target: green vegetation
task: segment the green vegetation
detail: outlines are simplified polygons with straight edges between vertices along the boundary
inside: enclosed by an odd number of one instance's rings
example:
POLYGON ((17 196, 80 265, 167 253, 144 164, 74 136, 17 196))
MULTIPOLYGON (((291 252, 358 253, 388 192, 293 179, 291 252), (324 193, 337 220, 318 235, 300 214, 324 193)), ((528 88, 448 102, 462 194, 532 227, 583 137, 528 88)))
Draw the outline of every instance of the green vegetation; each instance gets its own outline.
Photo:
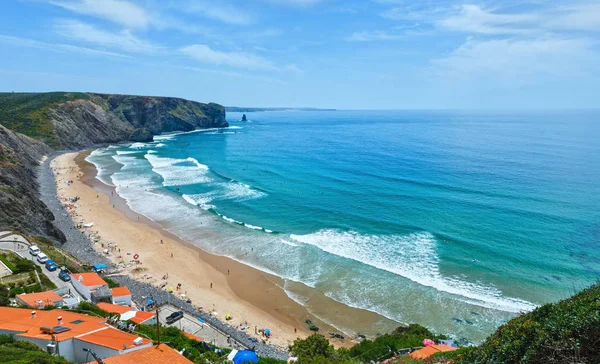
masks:
POLYGON ((393 333, 380 336, 373 340, 364 340, 349 349, 342 348, 335 350, 325 337, 319 334, 314 334, 306 339, 298 339, 290 346, 290 350, 298 359, 299 364, 306 363, 359 363, 375 361, 379 361, 390 358, 397 352, 402 349, 422 346, 424 339, 428 338, 434 340, 445 339, 445 336, 435 335, 424 327, 416 324, 412 324, 406 327, 399 327, 393 333))
POLYGON ((51 146, 56 146, 57 142, 55 139, 54 132, 49 113, 50 109, 64 102, 89 98, 88 94, 82 93, 53 92, 49 93, 0 93, 0 120, 2 120, 3 125, 12 130, 40 140, 51 146))
POLYGON ((546 304, 529 313, 517 317, 501 327, 478 347, 467 349, 454 361, 458 363, 600 363, 600 284, 596 284, 572 297, 554 304, 546 304))
MULTIPOLYGON (((160 332, 160 338, 162 343, 166 343, 171 347, 179 351, 185 349, 184 356, 195 363, 201 364, 210 363, 222 363, 230 352, 230 349, 220 349, 202 342, 191 339, 184 335, 182 331, 174 327, 161 327, 160 332), (215 349, 220 352, 215 352, 215 349)), ((156 326, 140 325, 136 329, 137 333, 152 340, 156 343, 158 340, 156 326)))
POLYGON ((120 284, 107 277, 102 277, 104 280, 108 285, 108 287, 112 289, 113 288, 120 287, 120 284))
POLYGON ((36 265, 31 261, 27 259, 21 257, 14 253, 10 252, 4 252, 0 254, 0 260, 15 274, 27 272, 30 272, 36 269, 36 265))
POLYGON ((7 364, 69 364, 63 357, 55 357, 43 351, 38 347, 31 343, 23 341, 15 341, 13 336, 9 335, 0 335, 0 363, 7 364))
POLYGON ((202 118, 206 117, 206 116, 200 107, 199 104, 182 100, 181 102, 177 103, 177 107, 174 109, 168 109, 168 113, 178 118, 183 120, 187 120, 191 114, 192 115, 198 118, 202 118))
POLYGON ((0 261, 6 266, 14 273, 16 273, 16 269, 17 269, 13 263, 8 259, 7 254, 8 253, 4 253, 0 254, 0 261))
POLYGON ((104 318, 114 315, 108 312, 101 309, 93 304, 89 302, 83 301, 75 308, 68 311, 84 314, 101 317, 106 317, 104 318))
POLYGON ((52 260, 59 266, 65 266, 70 272, 75 273, 90 271, 91 267, 85 264, 81 263, 75 258, 69 254, 56 247, 50 240, 44 237, 36 236, 25 236, 29 241, 35 244, 52 260))

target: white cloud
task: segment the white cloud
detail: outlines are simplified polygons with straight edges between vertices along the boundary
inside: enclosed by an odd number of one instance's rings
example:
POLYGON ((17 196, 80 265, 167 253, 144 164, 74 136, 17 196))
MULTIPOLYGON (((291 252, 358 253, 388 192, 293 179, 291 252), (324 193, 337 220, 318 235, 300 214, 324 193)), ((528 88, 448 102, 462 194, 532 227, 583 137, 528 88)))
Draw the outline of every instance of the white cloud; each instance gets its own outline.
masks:
POLYGON ((436 74, 454 78, 482 80, 482 76, 508 82, 534 80, 543 75, 542 79, 571 78, 575 76, 584 77, 598 71, 600 58, 600 54, 594 50, 597 42, 587 39, 547 37, 535 39, 507 39, 477 40, 470 38, 447 57, 433 60, 432 64, 437 70, 436 74))
POLYGON ((247 25, 253 23, 254 20, 250 14, 243 9, 221 2, 213 2, 194 0, 196 1, 189 1, 186 3, 176 3, 177 9, 190 13, 192 13, 217 20, 225 23, 239 25, 247 25))
POLYGON ((600 3, 585 3, 583 4, 572 4, 568 6, 559 7, 550 18, 546 25, 549 27, 559 29, 566 29, 588 31, 600 31, 600 3))
POLYGON ((152 22, 152 18, 145 9, 129 1, 117 0, 50 0, 49 2, 54 5, 59 6, 68 10, 79 13, 103 18, 121 25, 127 28, 145 28, 152 22))
POLYGON ((530 31, 532 25, 539 24, 540 19, 538 15, 532 14, 500 14, 485 10, 476 5, 462 5, 458 14, 440 20, 436 23, 440 26, 450 30, 457 31, 490 34, 514 34, 525 33, 530 31))
POLYGON ((94 49, 66 44, 56 43, 48 43, 26 38, 17 37, 4 35, 0 35, 0 42, 14 46, 34 48, 59 52, 73 52, 91 55, 97 55, 121 58, 131 58, 130 56, 108 51, 94 49))
POLYGON ((100 29, 92 25, 73 20, 63 20, 58 22, 55 29, 58 33, 66 37, 96 45, 119 49, 124 51, 131 52, 151 53, 156 51, 160 48, 150 43, 142 40, 134 36, 130 31, 126 30, 119 32, 112 32, 100 29))
POLYGON ((411 24, 398 26, 394 27, 388 31, 384 30, 379 30, 365 31, 355 32, 349 37, 345 40, 352 41, 360 42, 375 41, 382 41, 397 40, 405 38, 407 34, 405 30, 413 29, 419 27, 420 23, 411 24))
POLYGON ((180 52, 202 63, 218 66, 225 66, 235 68, 251 70, 274 71, 300 71, 296 65, 289 65, 282 67, 277 66, 267 59, 250 53, 233 51, 227 52, 211 49, 209 46, 201 44, 187 46, 179 49, 180 52))

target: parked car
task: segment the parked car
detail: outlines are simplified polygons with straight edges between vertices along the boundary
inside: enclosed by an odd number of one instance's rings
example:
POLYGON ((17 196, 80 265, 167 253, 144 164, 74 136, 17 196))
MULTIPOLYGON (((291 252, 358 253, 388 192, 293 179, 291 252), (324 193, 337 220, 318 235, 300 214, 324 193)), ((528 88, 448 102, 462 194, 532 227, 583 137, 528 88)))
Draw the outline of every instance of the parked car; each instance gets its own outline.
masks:
POLYGON ((29 253, 34 256, 36 256, 41 252, 38 246, 36 245, 31 245, 29 249, 29 253))
POLYGON ((53 271, 57 270, 58 267, 55 262, 49 259, 45 262, 45 266, 48 271, 53 271))
POLYGON ((176 311, 178 312, 174 312, 166 318, 166 322, 167 324, 171 324, 177 321, 183 317, 184 315, 183 311, 176 311))
POLYGON ((37 255, 37 259, 39 263, 45 263, 48 259, 47 255, 42 252, 39 252, 37 255))
POLYGON ((65 282, 67 282, 71 280, 70 273, 67 269, 66 267, 62 266, 58 275, 59 279, 60 279, 65 282))

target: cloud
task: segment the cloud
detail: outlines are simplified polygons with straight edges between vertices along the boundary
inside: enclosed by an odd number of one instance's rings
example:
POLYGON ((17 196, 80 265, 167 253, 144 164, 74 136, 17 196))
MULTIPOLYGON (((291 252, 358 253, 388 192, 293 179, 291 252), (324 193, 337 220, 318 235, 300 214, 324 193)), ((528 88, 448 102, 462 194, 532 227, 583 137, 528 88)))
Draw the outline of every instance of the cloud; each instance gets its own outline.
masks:
POLYGON ((507 82, 524 81, 538 79, 550 79, 580 77, 585 77, 598 71, 600 55, 595 49, 597 42, 584 38, 545 37, 536 39, 502 39, 480 40, 470 38, 463 44, 446 57, 432 60, 431 63, 436 70, 436 74, 454 78, 480 80, 484 77, 507 82), (538 78, 541 74, 545 77, 538 78))
POLYGON ((237 25, 247 25, 252 23, 255 21, 248 12, 244 10, 231 5, 220 2, 194 1, 190 1, 186 3, 176 3, 177 9, 181 10, 188 13, 192 13, 217 20, 225 23, 237 25))
POLYGON ((415 28, 420 26, 419 22, 414 24, 397 26, 393 28, 388 31, 384 30, 380 30, 366 31, 355 32, 345 40, 352 41, 360 42, 375 41, 384 41, 397 40, 401 39, 406 38, 406 30, 415 28))
POLYGON ((301 6, 307 6, 314 5, 318 3, 325 1, 323 0, 266 0, 269 2, 276 4, 286 5, 301 6))
POLYGON ((151 43, 141 40, 134 36, 130 31, 126 30, 117 33, 100 29, 92 25, 73 20, 63 20, 57 22, 55 29, 58 33, 66 37, 92 44, 118 49, 129 52, 148 53, 156 52, 159 48, 151 43))
POLYGON ((531 26, 534 26, 540 22, 540 16, 533 14, 500 14, 487 11, 476 5, 462 5, 458 14, 440 20, 436 23, 443 28, 456 31, 490 34, 516 34, 525 33, 531 31, 531 26))
POLYGON ((131 58, 130 56, 108 51, 94 49, 66 44, 56 43, 48 43, 26 38, 17 37, 5 35, 0 35, 0 43, 8 44, 13 46, 26 47, 47 50, 58 52, 73 52, 91 55, 97 55, 121 58, 131 58))
POLYGON ((180 52, 202 63, 218 66, 223 66, 235 68, 251 70, 274 71, 300 71, 297 66, 293 65, 278 67, 270 61, 262 57, 250 53, 242 52, 227 52, 211 49, 209 46, 201 44, 187 46, 179 49, 180 52))
POLYGON ((566 6, 560 7, 553 12, 553 16, 548 21, 547 26, 552 28, 561 29, 565 29, 587 31, 600 31, 600 3, 585 3, 583 4, 573 4, 566 6))
POLYGON ((49 3, 77 13, 99 17, 121 25, 127 28, 146 28, 152 21, 152 17, 141 7, 129 1, 117 0, 50 0, 49 3))

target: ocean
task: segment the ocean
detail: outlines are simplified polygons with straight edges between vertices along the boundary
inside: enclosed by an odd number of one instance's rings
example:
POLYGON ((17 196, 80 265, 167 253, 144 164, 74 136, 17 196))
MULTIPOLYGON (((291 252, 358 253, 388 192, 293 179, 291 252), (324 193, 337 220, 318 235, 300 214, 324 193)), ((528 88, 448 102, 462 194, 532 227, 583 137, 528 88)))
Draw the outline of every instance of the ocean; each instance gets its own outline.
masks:
MULTIPOLYGON (((146 216, 173 233, 211 253, 225 256, 284 278, 287 296, 304 305, 309 301, 305 285, 344 305, 368 310, 399 323, 419 323, 439 332, 478 343, 508 319, 542 304, 565 298, 599 279, 600 270, 600 111, 521 111, 517 112, 441 111, 280 111, 248 113, 249 122, 241 122, 241 113, 227 113, 230 128, 157 136, 153 142, 111 146, 96 150, 86 159, 98 168, 98 179, 115 187, 133 210, 146 216)), ((359 329, 337 321, 333 316, 320 318, 350 335, 359 329)), ((372 331, 384 331, 390 327, 374 327, 372 331)))

